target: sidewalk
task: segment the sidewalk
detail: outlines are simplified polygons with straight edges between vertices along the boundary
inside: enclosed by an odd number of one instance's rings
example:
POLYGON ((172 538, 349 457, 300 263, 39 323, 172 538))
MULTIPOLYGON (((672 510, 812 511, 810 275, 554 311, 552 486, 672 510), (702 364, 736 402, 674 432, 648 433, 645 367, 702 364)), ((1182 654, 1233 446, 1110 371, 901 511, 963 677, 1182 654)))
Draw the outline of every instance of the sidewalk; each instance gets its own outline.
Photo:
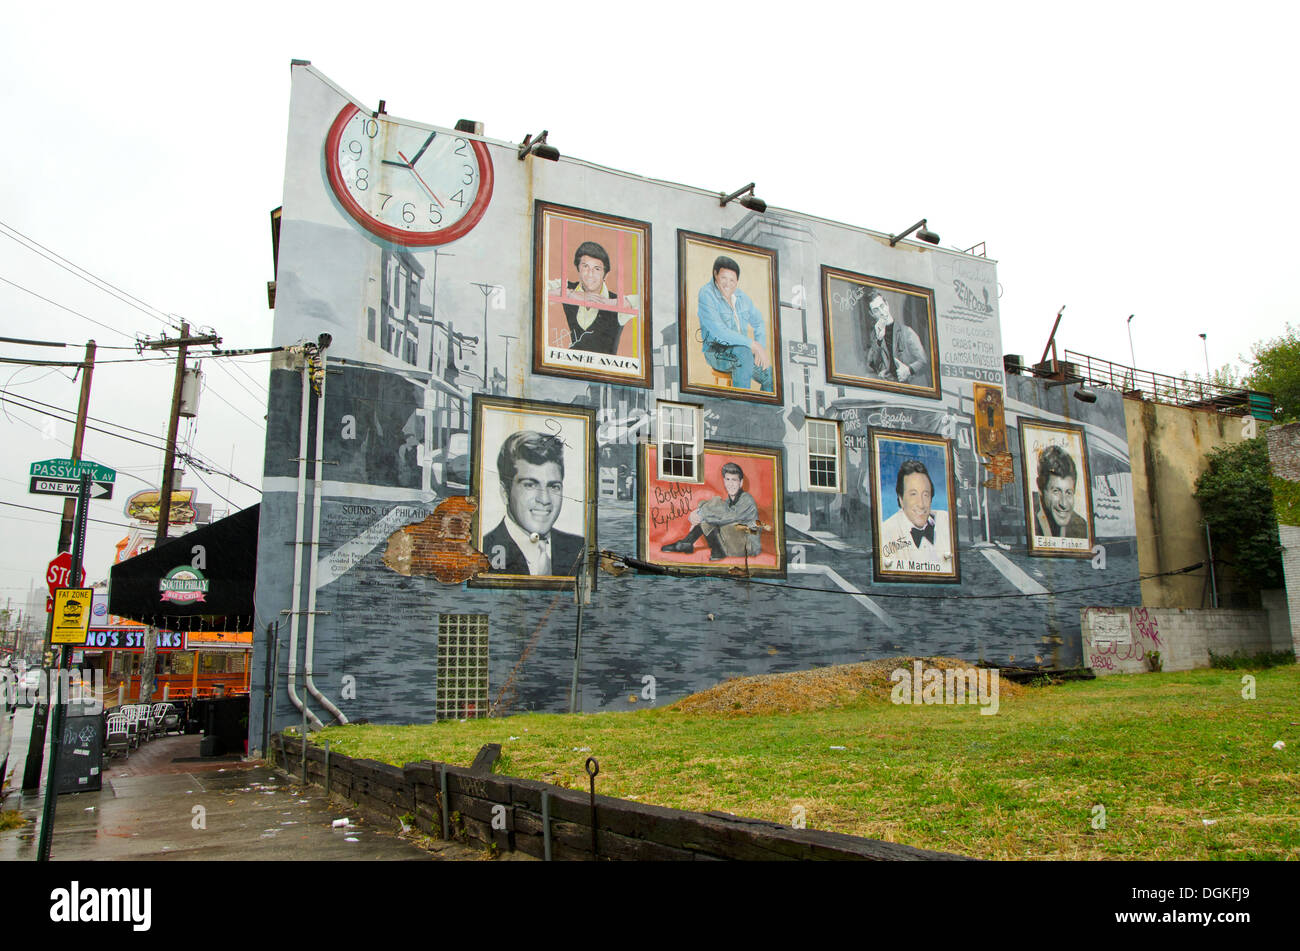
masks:
MULTIPOLYGON (((354 808, 338 802, 328 803, 319 788, 309 786, 304 795, 287 779, 258 761, 243 762, 239 757, 199 758, 199 735, 160 737, 131 752, 128 758, 105 759, 102 791, 59 795, 51 851, 52 860, 100 861, 107 860, 301 860, 424 861, 482 856, 456 844, 431 843, 434 854, 360 817, 354 808), (332 828, 333 820, 348 817, 353 823, 345 829, 332 828)), ((21 828, 0 832, 0 861, 34 861, 44 790, 39 795, 12 793, 5 797, 4 808, 20 810, 30 821, 21 828)))

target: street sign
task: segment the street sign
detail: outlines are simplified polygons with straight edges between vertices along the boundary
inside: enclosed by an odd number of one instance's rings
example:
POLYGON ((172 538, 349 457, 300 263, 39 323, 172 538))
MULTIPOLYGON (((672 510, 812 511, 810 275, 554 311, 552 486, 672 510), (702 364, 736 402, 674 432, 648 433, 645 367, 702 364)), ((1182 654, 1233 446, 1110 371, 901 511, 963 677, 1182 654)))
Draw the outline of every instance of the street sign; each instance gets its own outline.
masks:
MULTIPOLYGON (((29 493, 72 497, 76 497, 79 492, 79 479, 47 478, 34 476, 30 478, 29 493)), ((113 482, 91 481, 89 498, 92 500, 107 499, 112 497, 113 482)))
POLYGON ((799 341, 790 341, 788 346, 790 362, 814 366, 818 364, 818 349, 817 344, 799 341))
POLYGON ((91 589, 60 588, 54 592, 54 617, 51 632, 51 644, 75 644, 84 645, 90 624, 93 593, 91 589))
POLYGON ((52 477, 58 479, 68 479, 77 482, 83 473, 89 473, 93 481, 111 484, 115 482, 116 471, 108 467, 82 460, 64 459, 51 459, 31 463, 29 476, 52 477))
MULTIPOLYGON (((57 589, 73 586, 70 580, 71 568, 71 553, 64 551, 51 560, 47 568, 47 587, 52 598, 57 589)), ((75 581, 79 585, 84 585, 86 574, 84 567, 80 570, 80 577, 75 581)))

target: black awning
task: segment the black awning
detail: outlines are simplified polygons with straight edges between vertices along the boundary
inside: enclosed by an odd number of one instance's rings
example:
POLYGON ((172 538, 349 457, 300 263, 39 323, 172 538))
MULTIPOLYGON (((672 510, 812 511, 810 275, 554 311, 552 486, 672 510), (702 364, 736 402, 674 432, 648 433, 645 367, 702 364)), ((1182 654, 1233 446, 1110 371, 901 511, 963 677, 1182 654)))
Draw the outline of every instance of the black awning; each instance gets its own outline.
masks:
POLYGON ((185 535, 170 539, 156 548, 111 567, 108 608, 111 614, 174 631, 252 630, 260 505, 256 505, 185 535))

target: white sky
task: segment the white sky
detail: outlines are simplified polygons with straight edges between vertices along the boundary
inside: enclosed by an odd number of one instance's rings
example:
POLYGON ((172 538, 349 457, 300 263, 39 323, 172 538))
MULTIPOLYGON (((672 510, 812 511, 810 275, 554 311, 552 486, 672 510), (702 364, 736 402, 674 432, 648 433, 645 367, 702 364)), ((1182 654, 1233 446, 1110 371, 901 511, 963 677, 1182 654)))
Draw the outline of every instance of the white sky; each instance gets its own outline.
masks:
MULTIPOLYGON (((162 311, 217 330, 230 348, 268 345, 271 323, 264 287, 272 275, 268 212, 281 202, 291 58, 304 58, 368 105, 386 98, 391 115, 448 126, 461 116, 483 120, 489 137, 516 141, 545 127, 562 153, 644 175, 727 192, 748 182, 772 205, 894 233, 924 216, 948 248, 984 243, 1000 269, 1003 351, 1038 359, 1058 308, 1067 305, 1058 341, 1073 350, 1128 363, 1128 314, 1138 366, 1166 373, 1204 372, 1203 333, 1215 368, 1297 319, 1296 63, 1300 5, 1292 3, 875 3, 726 4, 374 3, 8 4, 0 26, 0 221, 162 311)), ((163 325, 0 236, 0 276, 120 331, 99 327, 0 281, 0 335, 128 347, 137 332, 158 335, 163 325)), ((204 363, 208 376, 193 446, 217 467, 260 485, 266 359, 241 364, 248 377, 204 363)), ((88 540, 90 580, 106 576, 130 492, 157 484, 162 453, 90 432, 84 454, 121 472, 113 501, 96 503, 88 540)), ((173 367, 159 363, 97 366, 90 414, 163 435, 173 367)), ((26 493, 30 462, 67 455, 72 426, 58 422, 53 440, 42 437, 43 416, 1 405, 0 500, 54 511, 58 501, 26 493)), ((57 518, 0 505, 0 600, 21 598, 55 552, 57 518)), ((75 410, 78 389, 65 373, 0 365, 0 389, 75 410)), ((0 346, 0 356, 78 359, 81 352, 0 346)), ((238 508, 258 501, 257 492, 206 476, 238 508)), ((189 474, 203 501, 229 506, 189 474)), ((100 351, 100 360, 134 357, 133 351, 100 351)))

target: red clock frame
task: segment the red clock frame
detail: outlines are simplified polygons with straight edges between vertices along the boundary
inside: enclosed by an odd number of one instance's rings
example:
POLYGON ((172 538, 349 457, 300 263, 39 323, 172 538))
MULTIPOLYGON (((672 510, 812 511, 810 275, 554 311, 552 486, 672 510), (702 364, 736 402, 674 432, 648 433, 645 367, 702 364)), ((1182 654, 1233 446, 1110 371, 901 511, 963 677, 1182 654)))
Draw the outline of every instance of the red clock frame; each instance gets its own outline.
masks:
POLYGON ((325 145, 325 155, 327 175, 334 194, 348 214, 368 232, 387 241, 405 246, 422 247, 444 244, 462 237, 476 226, 486 211, 492 196, 494 181, 494 172, 488 148, 483 142, 465 137, 474 150, 480 172, 480 182, 477 194, 466 213, 454 224, 445 229, 429 233, 413 233, 393 227, 375 219, 355 199, 347 187, 338 162, 339 148, 344 130, 353 117, 362 111, 354 104, 347 104, 340 112, 330 128, 325 145))

